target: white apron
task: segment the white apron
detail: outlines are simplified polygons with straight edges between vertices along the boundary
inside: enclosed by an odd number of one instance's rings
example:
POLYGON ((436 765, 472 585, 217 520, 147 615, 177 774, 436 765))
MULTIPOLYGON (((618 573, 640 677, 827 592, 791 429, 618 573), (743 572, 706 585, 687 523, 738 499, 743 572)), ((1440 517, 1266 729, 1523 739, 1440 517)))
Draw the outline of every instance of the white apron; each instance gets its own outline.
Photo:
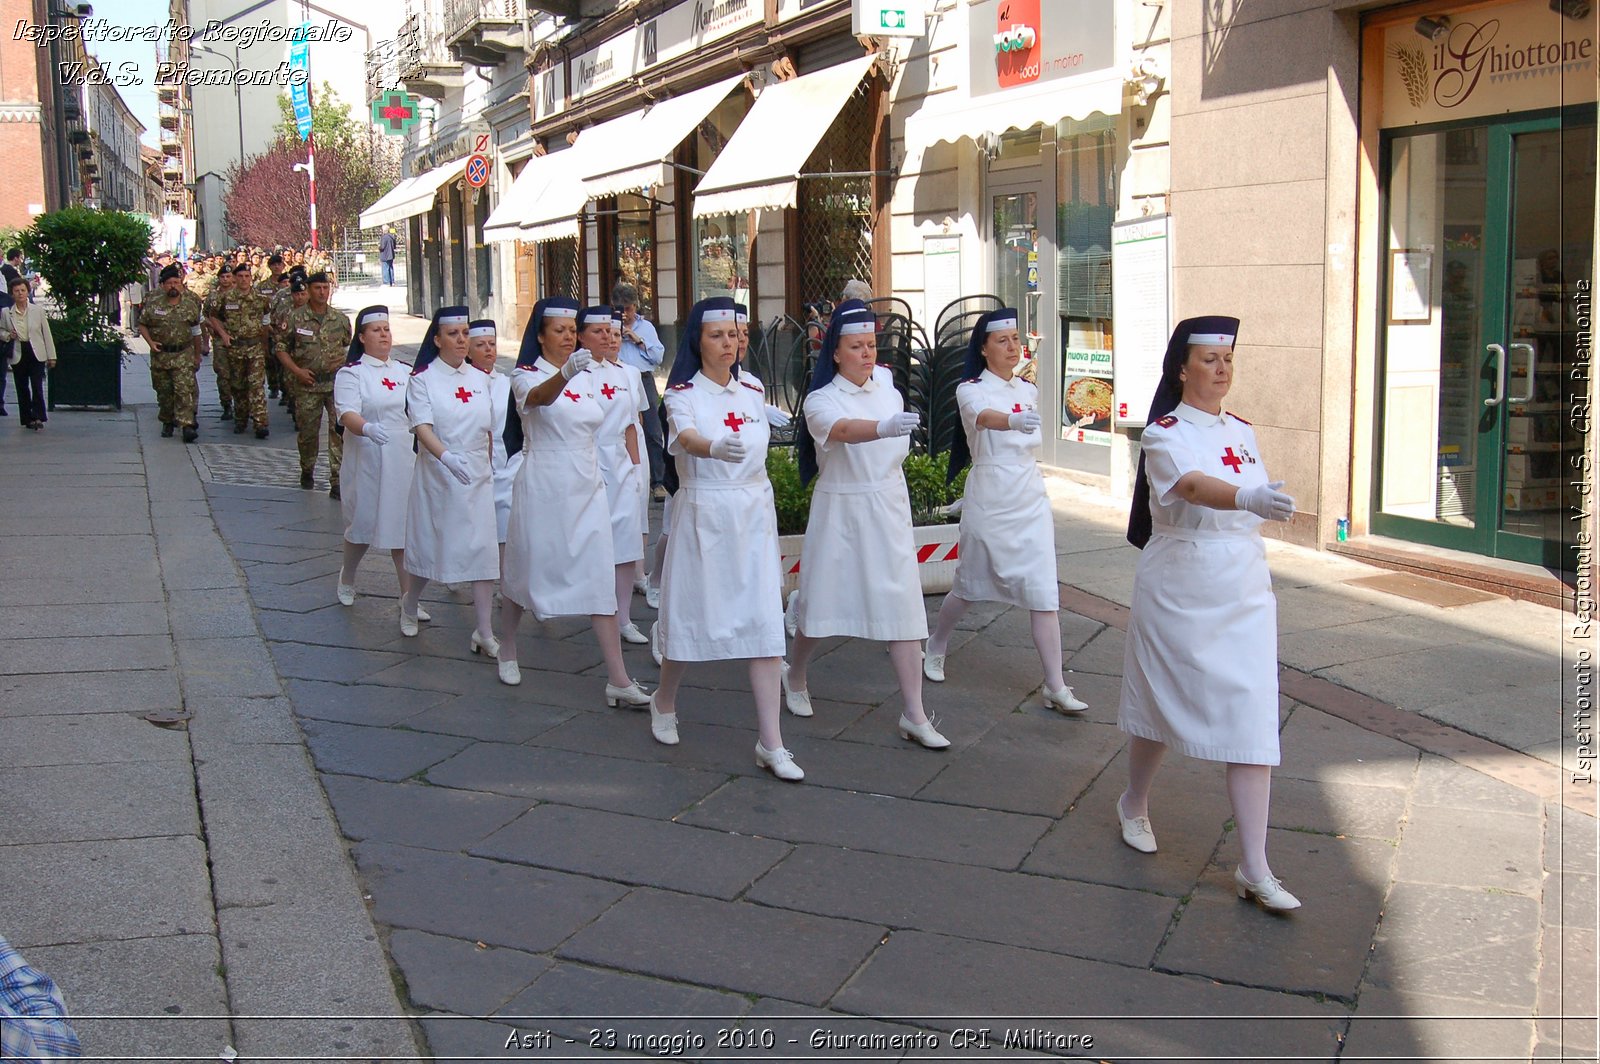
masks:
POLYGON ((531 369, 516 368, 510 381, 524 431, 523 459, 513 492, 501 593, 542 620, 558 616, 615 614, 617 608, 609 510, 595 444, 603 416, 597 395, 601 383, 592 369, 576 374, 550 406, 529 408, 524 404, 532 389, 561 371, 541 357, 531 369))
POLYGON ((490 381, 493 483, 498 543, 506 543, 514 483, 523 459, 521 452, 508 457, 504 437, 504 429, 511 400, 511 379, 497 369, 489 374, 490 381))
POLYGON ((664 563, 659 626, 665 657, 679 662, 779 657, 786 651, 781 598, 781 579, 773 492, 764 470, 769 431, 765 418, 763 389, 748 373, 720 387, 698 372, 691 380, 667 390, 668 447, 678 462, 680 479, 664 563), (710 441, 738 430, 748 446, 746 457, 738 464, 687 455, 677 444, 677 435, 691 428, 710 441))
MULTIPOLYGON (((603 419, 598 434, 600 459, 612 529, 613 559, 615 564, 631 563, 643 557, 643 536, 645 528, 644 494, 640 485, 649 479, 640 471, 649 469, 646 464, 632 462, 625 445, 624 434, 629 425, 637 426, 640 409, 647 404, 636 370, 629 376, 631 367, 601 360, 590 369, 596 376, 595 392, 603 412, 603 419)), ((642 426, 636 433, 641 459, 645 457, 642 426)))
POLYGON ((986 369, 975 379, 958 385, 957 399, 972 458, 964 490, 957 563, 951 592, 966 601, 995 601, 1034 611, 1058 611, 1059 593, 1052 509, 1037 462, 1041 433, 977 428, 977 416, 987 409, 1008 413, 1038 409, 1037 388, 1017 375, 1006 381, 986 369))
POLYGON ((406 524, 405 569, 427 580, 450 583, 495 579, 498 575, 498 546, 495 534, 490 435, 491 419, 488 376, 464 362, 456 369, 438 358, 409 378, 407 397, 410 426, 429 424, 447 450, 468 460, 473 479, 464 486, 429 452, 420 446, 415 461, 406 524))
POLYGON ((928 630, 913 538, 909 497, 902 467, 911 442, 907 436, 850 444, 826 442, 828 434, 839 420, 862 419, 876 422, 905 409, 889 370, 879 366, 862 388, 838 375, 826 386, 807 395, 804 405, 807 429, 816 442, 819 468, 803 545, 796 615, 799 631, 809 637, 848 636, 887 641, 926 639, 928 630))
POLYGON ((405 548, 406 522, 414 462, 406 405, 411 366, 392 358, 386 361, 363 355, 357 363, 340 368, 335 377, 333 396, 337 417, 354 412, 366 420, 381 424, 390 438, 382 447, 352 432, 345 433, 341 474, 341 507, 346 524, 345 541, 384 550, 405 548))
POLYGON ((1279 706, 1276 607, 1257 515, 1193 505, 1170 493, 1177 480, 1193 470, 1244 487, 1268 482, 1252 427, 1231 415, 1215 416, 1181 404, 1175 412, 1144 429, 1143 446, 1150 488, 1154 535, 1139 557, 1128 630, 1118 725, 1125 732, 1164 743, 1192 757, 1232 763, 1275 765, 1279 764, 1279 706))

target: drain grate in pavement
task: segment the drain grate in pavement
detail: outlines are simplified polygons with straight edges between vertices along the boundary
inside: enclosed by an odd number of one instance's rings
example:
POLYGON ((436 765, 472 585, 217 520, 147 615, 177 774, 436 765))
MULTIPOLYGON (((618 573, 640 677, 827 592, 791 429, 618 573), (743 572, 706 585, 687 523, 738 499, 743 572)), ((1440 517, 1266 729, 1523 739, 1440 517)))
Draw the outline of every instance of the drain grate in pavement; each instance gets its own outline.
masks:
MULTIPOLYGON (((231 444, 201 444, 198 449, 211 481, 221 483, 298 489, 300 479, 298 454, 294 449, 231 444)), ((326 455, 319 455, 315 469, 316 487, 326 489, 329 485, 326 455)))

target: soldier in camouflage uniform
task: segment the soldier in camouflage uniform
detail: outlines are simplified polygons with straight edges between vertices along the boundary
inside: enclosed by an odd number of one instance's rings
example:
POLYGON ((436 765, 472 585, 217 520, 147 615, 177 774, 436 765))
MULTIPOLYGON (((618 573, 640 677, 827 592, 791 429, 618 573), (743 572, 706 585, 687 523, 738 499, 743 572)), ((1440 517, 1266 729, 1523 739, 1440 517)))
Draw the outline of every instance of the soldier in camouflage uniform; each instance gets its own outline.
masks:
POLYGON ((215 340, 209 346, 223 421, 233 418, 232 401, 234 390, 234 359, 229 345, 222 340, 223 328, 224 304, 234 299, 235 293, 234 279, 231 272, 225 268, 218 274, 208 294, 201 299, 207 337, 215 340))
MULTIPOLYGON (((287 289, 288 279, 284 273, 284 262, 281 255, 273 254, 267 261, 268 276, 256 284, 253 289, 263 298, 270 316, 273 303, 279 291, 287 289)), ((281 366, 271 354, 270 324, 267 337, 266 378, 269 398, 276 399, 280 391, 282 370, 281 366)))
POLYGON ((213 356, 219 366, 225 357, 230 367, 230 382, 235 434, 242 434, 250 421, 254 420, 257 439, 268 437, 268 418, 264 394, 266 357, 264 336, 270 324, 266 300, 250 283, 251 267, 241 263, 233 268, 231 285, 220 302, 220 315, 211 324, 219 340, 213 356))
POLYGON ((173 263, 162 270, 160 276, 161 295, 146 300, 138 331, 150 346, 152 384, 157 394, 164 438, 172 436, 176 425, 182 425, 184 442, 193 442, 197 437, 197 393, 196 376, 201 360, 200 347, 202 311, 197 298, 183 287, 180 267, 173 263))
POLYGON ((308 277, 309 301, 289 314, 284 331, 274 339, 275 353, 284 367, 296 380, 296 412, 302 488, 311 488, 323 416, 327 416, 331 499, 340 497, 339 478, 343 441, 336 430, 337 416, 333 403, 334 376, 344 363, 353 332, 349 316, 328 304, 332 286, 326 274, 320 271, 308 277))
MULTIPOLYGON (((297 307, 305 305, 309 298, 305 271, 298 265, 287 271, 288 284, 281 288, 271 301, 269 311, 272 320, 271 329, 274 338, 283 332, 290 312, 297 307)), ((296 384, 294 377, 274 358, 269 358, 271 362, 278 363, 280 382, 280 405, 288 410, 292 423, 297 424, 294 396, 296 384)))

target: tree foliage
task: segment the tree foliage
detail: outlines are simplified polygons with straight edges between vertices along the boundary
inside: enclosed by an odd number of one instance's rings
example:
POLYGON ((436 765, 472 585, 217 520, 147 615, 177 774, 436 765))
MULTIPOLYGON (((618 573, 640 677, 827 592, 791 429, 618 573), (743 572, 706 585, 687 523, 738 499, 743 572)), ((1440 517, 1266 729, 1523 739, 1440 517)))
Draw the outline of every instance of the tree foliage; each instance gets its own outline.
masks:
POLYGON ((144 218, 130 213, 75 206, 39 216, 19 237, 21 248, 48 283, 61 312, 59 336, 120 345, 120 336, 99 311, 101 298, 144 276, 143 258, 149 251, 152 233, 144 218))
MULTIPOLYGON (((293 171, 293 164, 306 162, 308 149, 297 133, 289 96, 279 97, 279 120, 274 126, 274 140, 266 150, 229 169, 224 204, 228 232, 235 241, 263 246, 302 245, 309 240, 309 184, 305 174, 293 171)), ((351 105, 342 102, 326 81, 312 97, 312 129, 316 152, 317 210, 320 242, 331 245, 336 234, 358 222, 360 211, 393 185, 397 168, 391 152, 370 125, 351 115, 351 105)))

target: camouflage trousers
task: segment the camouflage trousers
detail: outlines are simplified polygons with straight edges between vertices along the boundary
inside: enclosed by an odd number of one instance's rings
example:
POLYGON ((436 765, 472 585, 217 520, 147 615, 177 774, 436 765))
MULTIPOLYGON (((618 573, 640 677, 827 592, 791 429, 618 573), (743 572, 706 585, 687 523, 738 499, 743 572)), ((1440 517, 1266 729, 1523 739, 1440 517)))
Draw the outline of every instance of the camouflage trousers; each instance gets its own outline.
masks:
POLYGON ((327 430, 330 486, 338 487, 342 453, 342 437, 336 430, 337 423, 331 383, 325 384, 319 383, 308 388, 297 383, 295 387, 295 405, 298 449, 302 474, 314 469, 324 414, 327 419, 327 430))
POLYGON ((215 374, 218 398, 225 413, 231 408, 235 387, 234 381, 236 356, 234 348, 217 342, 213 344, 211 351, 212 366, 215 374))
POLYGON ((257 430, 268 428, 268 415, 265 396, 266 354, 264 345, 259 342, 236 342, 231 349, 232 390, 231 395, 235 425, 241 428, 252 420, 257 430))
POLYGON ((172 352, 155 352, 150 355, 152 385, 158 397, 159 419, 163 424, 190 427, 197 427, 197 387, 195 362, 191 349, 172 352))

